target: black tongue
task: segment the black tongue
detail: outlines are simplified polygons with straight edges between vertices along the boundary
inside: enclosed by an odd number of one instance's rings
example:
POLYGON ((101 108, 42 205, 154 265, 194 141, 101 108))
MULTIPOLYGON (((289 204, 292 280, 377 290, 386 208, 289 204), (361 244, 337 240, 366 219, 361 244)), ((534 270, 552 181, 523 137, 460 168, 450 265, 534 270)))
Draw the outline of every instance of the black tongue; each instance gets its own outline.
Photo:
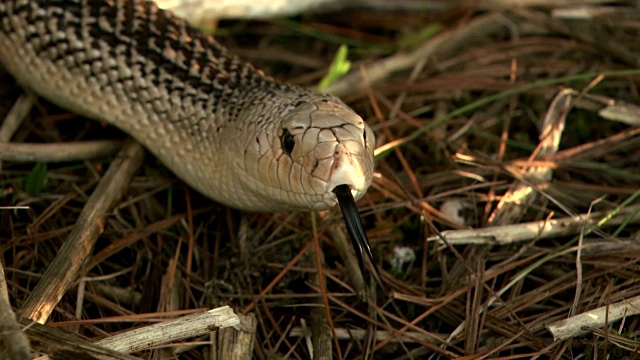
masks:
POLYGON ((370 246, 369 240, 364 230, 358 214, 358 212, 354 198, 348 185, 339 185, 332 190, 335 193, 338 200, 349 235, 351 241, 357 256, 360 270, 364 278, 368 279, 367 273, 365 272, 364 253, 367 256, 377 276, 377 269, 373 261, 373 257, 370 246))

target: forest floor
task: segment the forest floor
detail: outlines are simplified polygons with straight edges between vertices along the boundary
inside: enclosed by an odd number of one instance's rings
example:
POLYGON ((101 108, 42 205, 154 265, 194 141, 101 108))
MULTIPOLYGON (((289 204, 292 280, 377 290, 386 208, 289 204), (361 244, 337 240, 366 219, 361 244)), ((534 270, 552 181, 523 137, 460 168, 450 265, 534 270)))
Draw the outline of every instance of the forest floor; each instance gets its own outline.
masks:
MULTIPOLYGON (((222 21, 215 37, 229 49, 276 78, 314 88, 327 73, 341 45, 346 45, 351 71, 328 87, 363 117, 376 133, 376 171, 372 186, 358 204, 383 284, 368 285, 359 275, 353 255, 340 249, 346 238, 339 209, 323 213, 243 213, 215 203, 187 186, 149 154, 105 220, 98 241, 83 254, 60 251, 100 182, 115 157, 110 155, 88 160, 41 163, 2 161, 0 206, 15 208, 0 210, 0 252, 11 305, 16 312, 31 319, 48 305, 47 328, 64 329, 89 342, 165 319, 226 305, 255 327, 251 356, 258 359, 309 359, 312 351, 337 359, 640 359, 640 168, 640 10, 634 2, 569 2, 522 1, 518 8, 480 1, 475 6, 450 5, 402 13, 361 8, 273 21, 222 21), (76 271, 46 277, 57 257, 64 266, 77 262, 76 271)), ((80 117, 38 98, 26 97, 8 74, 0 71, 0 120, 19 97, 35 104, 10 141, 17 143, 50 143, 126 138, 118 129, 80 117)), ((146 359, 215 359, 219 338, 209 334, 131 354, 146 359)), ((27 333, 40 352, 52 348, 45 338, 27 333)))

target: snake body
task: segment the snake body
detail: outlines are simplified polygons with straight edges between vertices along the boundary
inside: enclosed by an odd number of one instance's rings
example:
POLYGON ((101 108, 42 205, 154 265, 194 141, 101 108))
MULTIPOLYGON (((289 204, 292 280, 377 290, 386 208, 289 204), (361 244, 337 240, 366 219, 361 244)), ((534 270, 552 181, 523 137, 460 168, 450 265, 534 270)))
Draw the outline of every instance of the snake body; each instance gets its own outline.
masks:
POLYGON ((217 201, 239 209, 255 211, 305 210, 326 209, 336 204, 336 197, 332 190, 340 185, 348 185, 356 200, 362 196, 372 181, 374 136, 370 129, 357 114, 336 97, 311 91, 277 81, 230 53, 210 36, 191 28, 186 22, 159 8, 153 2, 138 0, 0 0, 0 63, 25 87, 64 108, 90 118, 105 121, 120 128, 141 143, 189 185, 217 201))

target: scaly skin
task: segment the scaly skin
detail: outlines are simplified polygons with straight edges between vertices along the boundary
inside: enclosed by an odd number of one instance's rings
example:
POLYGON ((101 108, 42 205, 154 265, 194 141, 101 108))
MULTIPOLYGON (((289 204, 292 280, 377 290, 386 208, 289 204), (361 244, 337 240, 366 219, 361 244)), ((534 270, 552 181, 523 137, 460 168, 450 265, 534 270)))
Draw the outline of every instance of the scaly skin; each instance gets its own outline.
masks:
POLYGON ((22 85, 64 108, 90 118, 113 124, 137 139, 184 181, 204 194, 228 206, 251 211, 309 210, 329 208, 337 203, 332 191, 337 185, 348 184, 357 200, 363 195, 372 180, 374 135, 361 118, 337 98, 278 82, 231 54, 211 37, 189 27, 186 22, 156 7, 155 3, 139 0, 0 0, 0 62, 22 85))

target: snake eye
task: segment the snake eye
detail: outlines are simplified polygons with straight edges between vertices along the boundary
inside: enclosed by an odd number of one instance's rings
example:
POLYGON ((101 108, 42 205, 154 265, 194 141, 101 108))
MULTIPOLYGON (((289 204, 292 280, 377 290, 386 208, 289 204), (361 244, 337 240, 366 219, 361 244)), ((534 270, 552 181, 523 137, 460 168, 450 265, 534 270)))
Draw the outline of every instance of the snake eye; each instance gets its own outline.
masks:
POLYGON ((293 136, 288 130, 289 129, 284 129, 284 131, 281 137, 281 145, 284 153, 290 156, 294 149, 295 144, 295 140, 293 136))

